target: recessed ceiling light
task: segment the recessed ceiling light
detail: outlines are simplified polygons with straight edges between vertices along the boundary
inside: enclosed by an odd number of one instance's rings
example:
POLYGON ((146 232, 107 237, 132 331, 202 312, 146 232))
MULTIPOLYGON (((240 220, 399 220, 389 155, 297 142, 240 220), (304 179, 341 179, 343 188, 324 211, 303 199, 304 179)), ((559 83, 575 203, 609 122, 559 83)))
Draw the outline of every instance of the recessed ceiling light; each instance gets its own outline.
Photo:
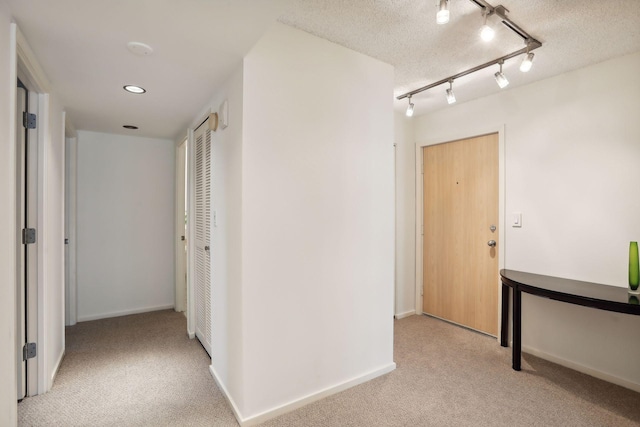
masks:
POLYGON ((144 43, 138 42, 130 42, 126 45, 131 53, 141 56, 147 56, 152 54, 153 53, 153 49, 148 45, 144 43))
POLYGON ((134 130, 137 130, 138 128, 137 126, 131 125, 123 125, 123 128, 134 130))
POLYGON ((137 94, 141 94, 146 92, 147 91, 143 88, 138 86, 132 85, 126 85, 122 88, 127 91, 131 93, 137 94))

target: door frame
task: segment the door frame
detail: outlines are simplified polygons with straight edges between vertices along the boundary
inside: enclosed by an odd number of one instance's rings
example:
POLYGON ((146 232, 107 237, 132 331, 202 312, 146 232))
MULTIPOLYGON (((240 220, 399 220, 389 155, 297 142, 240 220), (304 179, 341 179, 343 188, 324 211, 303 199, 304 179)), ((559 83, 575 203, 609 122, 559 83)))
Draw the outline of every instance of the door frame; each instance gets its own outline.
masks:
MULTIPOLYGON (((187 253, 193 255, 195 249, 194 245, 195 233, 194 225, 195 215, 195 179, 194 130, 198 124, 192 124, 187 133, 187 207, 187 253)), ((187 332, 190 339, 195 339, 195 322, 196 324, 194 298, 195 290, 193 284, 193 277, 195 277, 195 261, 193 256, 187 256, 187 332)))
MULTIPOLYGON (((195 145, 194 132, 210 115, 213 111, 210 107, 206 107, 190 125, 187 130, 187 198, 187 254, 195 254, 195 230, 194 226, 195 220, 195 145)), ((196 335, 195 330, 196 321, 195 314, 195 306, 194 302, 195 292, 194 286, 192 278, 195 277, 195 256, 187 256, 187 332, 190 339, 195 339, 196 335)))
MULTIPOLYGON (((35 326, 34 331, 28 326, 27 339, 37 343, 37 358, 28 368, 27 381, 27 395, 31 396, 44 393, 51 388, 53 379, 46 378, 46 355, 44 330, 45 309, 43 298, 46 278, 44 249, 47 230, 45 224, 45 188, 44 184, 45 168, 45 136, 49 121, 49 103, 48 94, 51 88, 50 84, 25 38, 15 23, 11 23, 11 31, 15 38, 16 75, 33 95, 29 98, 30 112, 36 112, 38 125, 35 130, 36 136, 38 157, 37 172, 37 220, 36 224, 37 232, 37 283, 30 295, 28 321, 35 326), (32 110, 34 102, 36 111, 32 110)), ((12 101, 15 105, 15 91, 12 101)), ((14 141, 17 129, 14 129, 14 141)))
POLYGON ((498 226, 500 231, 498 241, 498 271, 496 271, 496 285, 498 289, 498 337, 500 337, 500 318, 499 314, 501 309, 499 270, 504 268, 505 262, 505 236, 506 232, 505 191, 505 128, 504 124, 479 127, 461 131, 454 129, 448 129, 439 137, 416 142, 416 188, 416 203, 415 250, 416 256, 415 263, 416 269, 415 276, 416 280, 415 287, 415 304, 416 314, 423 314, 423 303, 422 299, 423 287, 423 196, 424 192, 423 185, 423 158, 422 151, 424 147, 446 143, 493 133, 498 133, 498 166, 499 170, 498 177, 499 196, 498 207, 498 226))
MULTIPOLYGON (((188 263, 188 256, 185 252, 185 244, 180 240, 180 236, 188 237, 187 229, 184 223, 184 217, 185 205, 188 199, 188 191, 185 191, 185 185, 189 183, 185 175, 188 173, 189 169, 185 163, 188 150, 188 136, 176 144, 176 150, 175 202, 175 234, 174 232, 175 243, 175 311, 188 313, 188 281, 186 277, 188 269, 188 265, 184 265, 186 260, 188 263), (182 289, 186 286, 187 292, 183 294, 182 289)), ((187 242, 187 251, 188 247, 189 239, 187 242)))
POLYGON ((76 232, 77 210, 77 147, 78 143, 77 132, 70 122, 67 121, 65 128, 65 326, 71 326, 77 323, 77 236, 76 232))
POLYGON ((195 287, 193 282, 196 267, 195 262, 195 237, 196 233, 195 226, 196 199, 195 195, 196 188, 196 175, 195 166, 196 162, 195 145, 195 130, 207 120, 214 111, 211 107, 207 107, 193 120, 187 130, 187 178, 188 182, 187 187, 187 253, 193 256, 187 256, 187 333, 190 339, 194 339, 196 335, 195 287))

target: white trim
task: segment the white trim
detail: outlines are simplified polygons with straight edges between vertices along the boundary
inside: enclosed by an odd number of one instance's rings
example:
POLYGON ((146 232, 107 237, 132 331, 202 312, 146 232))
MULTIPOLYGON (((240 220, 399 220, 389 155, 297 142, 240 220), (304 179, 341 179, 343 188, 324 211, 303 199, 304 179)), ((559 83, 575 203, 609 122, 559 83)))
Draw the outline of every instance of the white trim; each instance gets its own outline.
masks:
POLYGON ((37 93, 38 112, 37 117, 38 124, 36 128, 38 145, 37 198, 37 261, 38 267, 37 280, 38 284, 37 297, 37 311, 38 381, 37 394, 42 394, 48 392, 47 365, 48 354, 46 354, 49 347, 47 343, 49 338, 45 333, 45 321, 46 317, 45 302, 51 299, 46 291, 50 288, 46 253, 48 253, 49 239, 49 229, 47 225, 46 218, 50 217, 48 200, 47 183, 45 177, 47 177, 47 158, 49 142, 49 95, 45 93, 37 93))
POLYGON ((30 90, 41 93, 50 92, 51 86, 48 79, 26 39, 17 26, 16 27, 16 48, 18 75, 23 74, 22 78, 26 78, 27 81, 23 81, 29 88, 30 90))
POLYGON ((611 374, 606 373, 588 366, 565 359, 528 346, 523 345, 522 348, 523 353, 527 353, 557 364, 591 376, 629 389, 640 393, 640 384, 629 381, 611 374))
POLYGON ((343 382, 281 405, 247 418, 243 417, 223 383, 221 382, 212 365, 209 368, 211 374, 225 397, 229 403, 234 414, 240 426, 245 427, 254 426, 276 417, 292 411, 309 404, 324 398, 391 372, 396 369, 396 364, 392 363, 362 375, 343 382))
POLYGON ((59 370, 61 364, 66 354, 64 348, 56 362, 50 378, 50 383, 52 386, 59 370))
MULTIPOLYGON (((15 56, 17 77, 26 85, 33 96, 30 100, 31 105, 37 103, 37 117, 38 125, 36 129, 37 153, 38 158, 37 175, 37 219, 36 223, 37 233, 37 290, 35 298, 36 313, 37 319, 30 321, 37 326, 36 339, 38 350, 38 356, 35 364, 37 373, 35 379, 30 376, 27 380, 29 385, 28 390, 28 395, 34 395, 30 390, 35 389, 37 395, 47 392, 49 386, 46 371, 47 347, 45 331, 45 301, 47 301, 46 288, 47 274, 44 254, 47 253, 46 245, 48 244, 48 230, 45 225, 46 211, 48 207, 45 203, 47 198, 45 186, 46 168, 46 148, 49 141, 49 100, 50 84, 36 57, 25 38, 16 24, 11 23, 12 35, 15 34, 15 56)), ((28 336, 29 341, 34 338, 28 336)))
MULTIPOLYGON (((194 133, 193 129, 189 127, 187 138, 187 154, 188 158, 187 163, 188 176, 187 193, 188 214, 187 229, 187 254, 195 254, 195 233, 194 226, 195 212, 194 181, 195 183, 194 133)), ((195 308, 194 301, 195 291, 192 283, 195 276, 195 261, 193 256, 187 256, 187 332, 190 339, 195 339, 195 308)))
MULTIPOLYGON (((65 321, 65 303, 66 299, 65 294, 65 282, 66 278, 65 261, 65 249, 64 241, 58 241, 57 245, 61 252, 61 267, 59 275, 59 283, 62 287, 62 292, 60 296, 59 303, 61 308, 57 326, 61 344, 60 350, 56 361, 52 368, 47 387, 47 392, 52 389, 54 380, 66 350, 65 321)), ((66 130, 65 126, 67 113, 63 110, 59 118, 60 122, 60 132, 59 136, 61 144, 61 159, 62 165, 60 177, 61 179, 61 196, 63 200, 59 207, 59 216, 60 220, 59 225, 63 232, 63 239, 66 226, 66 221, 65 214, 66 210, 65 203, 66 175, 66 130)))
POLYGON ((77 215, 77 137, 65 137, 65 226, 66 224, 65 237, 69 242, 66 246, 65 295, 66 299, 65 316, 65 324, 69 326, 77 324, 77 231, 76 227, 77 215))
MULTIPOLYGON (((445 136, 416 143, 416 261, 416 285, 415 289, 416 301, 416 313, 423 313, 421 290, 422 286, 423 256, 423 237, 422 233, 423 209, 423 181, 422 177, 423 165, 422 149, 427 146, 440 144, 487 134, 498 133, 498 143, 499 149, 498 160, 499 176, 498 180, 499 192, 498 223, 499 236, 498 240, 499 256, 499 263, 498 270, 503 269, 505 265, 505 257, 506 249, 505 245, 506 223, 505 201, 506 181, 506 169, 505 128, 504 124, 495 124, 493 125, 480 126, 474 129, 461 131, 457 129, 452 129, 445 136)), ((500 321, 501 299, 499 290, 498 295, 498 338, 500 335, 500 321)), ((496 271, 496 286, 501 290, 501 283, 499 279, 499 271, 496 271)))
POLYGON ((231 407, 233 413, 235 417, 241 426, 243 426, 242 418, 241 413, 234 400, 232 396, 231 396, 223 382, 222 382, 213 365, 209 365, 209 370, 216 384, 231 407))
POLYGON ((63 124, 64 132, 65 137, 70 138, 77 138, 77 130, 69 118, 69 116, 67 112, 65 110, 64 115, 65 119, 63 124))
POLYGON ((394 316, 396 320, 398 320, 415 315, 417 314, 415 310, 411 310, 401 313, 399 313, 394 316))
POLYGON ((415 157, 415 235, 415 313, 423 313, 422 283, 423 279, 422 269, 423 259, 422 255, 423 249, 423 236, 422 231, 423 223, 423 185, 422 170, 423 158, 422 151, 423 145, 416 143, 415 150, 416 150, 415 157))
POLYGON ((187 196, 185 192, 185 157, 188 140, 186 137, 182 143, 175 147, 175 172, 174 183, 175 187, 174 192, 174 253, 175 287, 174 285, 175 310, 183 312, 188 310, 187 303, 188 298, 186 294, 183 294, 183 289, 186 285, 185 281, 188 267, 185 268, 185 244, 180 238, 183 234, 186 239, 187 235, 184 223, 184 217, 185 203, 187 196))
POLYGON ((17 395, 16 372, 18 368, 18 362, 16 358, 17 349, 16 324, 17 315, 16 311, 17 305, 16 292, 16 251, 17 243, 16 232, 18 225, 16 221, 16 161, 16 108, 17 52, 17 26, 14 22, 9 25, 9 62, 8 67, 10 87, 9 89, 8 110, 9 115, 8 144, 7 172, 10 180, 2 185, 7 190, 6 197, 3 201, 8 217, 2 216, 7 220, 0 225, 10 237, 5 247, 11 247, 7 258, 3 264, 11 267, 2 271, 2 279, 8 281, 3 286, 9 285, 12 289, 7 293, 14 296, 10 301, 2 301, 2 308, 7 311, 2 319, 9 319, 8 323, 3 323, 3 337, 8 340, 2 342, 1 356, 3 360, 12 360, 13 370, 3 374, 3 380, 0 386, 0 395, 2 399, 0 403, 0 408, 4 408, 3 413, 4 422, 8 425, 17 425, 17 395))
POLYGON ((85 316, 81 316, 78 318, 78 322, 90 321, 95 320, 123 316, 163 310, 175 308, 173 304, 168 305, 164 305, 148 307, 126 310, 103 313, 92 315, 85 316))
MULTIPOLYGON (((393 267, 394 286, 393 307, 394 313, 398 308, 397 304, 398 298, 398 271, 397 263, 398 249, 398 217, 397 212, 398 208, 397 185, 398 187, 397 166, 397 143, 393 142, 393 175, 394 183, 393 187, 394 201, 393 218, 394 226, 393 230, 394 240, 394 245, 393 267)), ((398 318, 395 315, 394 318, 398 318)))

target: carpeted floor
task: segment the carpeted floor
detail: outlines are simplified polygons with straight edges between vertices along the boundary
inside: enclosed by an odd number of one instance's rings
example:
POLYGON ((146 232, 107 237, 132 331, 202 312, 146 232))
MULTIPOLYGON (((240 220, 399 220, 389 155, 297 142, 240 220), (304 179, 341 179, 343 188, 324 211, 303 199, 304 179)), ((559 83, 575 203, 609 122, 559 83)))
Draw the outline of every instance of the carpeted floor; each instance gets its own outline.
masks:
MULTIPOLYGON (((395 371, 267 422, 262 426, 341 426, 640 426, 640 394, 525 354, 521 373, 511 370, 510 349, 501 348, 495 339, 426 316, 413 316, 395 322, 395 371)), ((210 360, 198 342, 187 338, 185 317, 181 314, 169 310, 82 323, 67 329, 66 355, 51 392, 25 400, 18 405, 20 426, 237 426, 236 421, 208 371, 210 360)))

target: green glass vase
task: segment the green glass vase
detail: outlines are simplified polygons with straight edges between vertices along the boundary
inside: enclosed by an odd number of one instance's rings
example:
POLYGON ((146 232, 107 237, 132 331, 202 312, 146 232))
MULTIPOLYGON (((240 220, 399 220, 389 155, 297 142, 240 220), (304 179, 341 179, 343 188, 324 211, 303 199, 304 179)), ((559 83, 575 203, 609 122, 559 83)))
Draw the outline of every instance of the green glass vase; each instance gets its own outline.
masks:
POLYGON ((629 292, 633 294, 640 294, 639 284, 640 286, 640 269, 639 264, 638 243, 632 240, 629 247, 629 292))

